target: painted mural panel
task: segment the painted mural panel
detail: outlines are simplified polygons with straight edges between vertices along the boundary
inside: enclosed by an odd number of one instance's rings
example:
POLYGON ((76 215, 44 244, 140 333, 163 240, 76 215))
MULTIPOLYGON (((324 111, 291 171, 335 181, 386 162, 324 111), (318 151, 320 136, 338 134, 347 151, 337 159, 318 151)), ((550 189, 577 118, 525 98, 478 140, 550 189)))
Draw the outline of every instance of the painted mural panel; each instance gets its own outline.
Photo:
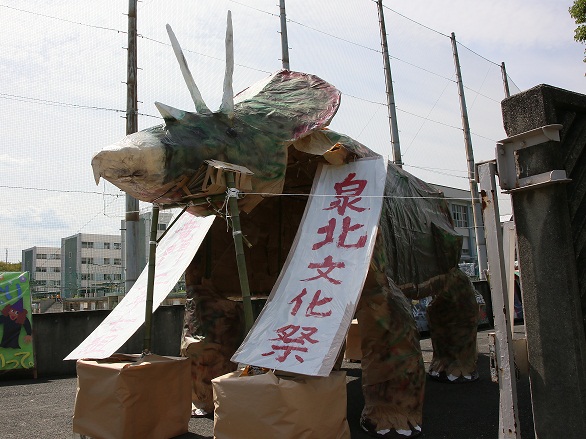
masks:
POLYGON ((29 282, 30 276, 28 272, 21 273, 7 272, 1 272, 0 278, 0 370, 21 369, 29 369, 34 367, 34 362, 32 336, 32 325, 31 298, 29 282))

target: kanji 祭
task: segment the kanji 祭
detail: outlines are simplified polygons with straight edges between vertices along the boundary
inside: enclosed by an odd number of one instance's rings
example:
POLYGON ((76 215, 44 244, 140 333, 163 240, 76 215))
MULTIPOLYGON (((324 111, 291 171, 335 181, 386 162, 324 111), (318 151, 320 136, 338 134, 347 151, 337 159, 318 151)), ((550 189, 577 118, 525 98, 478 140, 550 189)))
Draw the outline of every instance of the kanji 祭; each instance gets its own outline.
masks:
MULTIPOLYGON (((270 340, 277 340, 283 342, 284 345, 273 344, 271 347, 273 351, 261 355, 266 356, 273 355, 277 351, 283 351, 282 355, 275 357, 277 361, 282 362, 286 360, 290 353, 294 351, 301 352, 307 352, 307 348, 303 346, 306 341, 311 344, 319 343, 317 340, 310 338, 319 330, 314 327, 302 327, 294 325, 288 325, 276 330, 278 337, 270 340)), ((302 357, 296 354, 295 357, 300 363, 304 361, 302 357)))

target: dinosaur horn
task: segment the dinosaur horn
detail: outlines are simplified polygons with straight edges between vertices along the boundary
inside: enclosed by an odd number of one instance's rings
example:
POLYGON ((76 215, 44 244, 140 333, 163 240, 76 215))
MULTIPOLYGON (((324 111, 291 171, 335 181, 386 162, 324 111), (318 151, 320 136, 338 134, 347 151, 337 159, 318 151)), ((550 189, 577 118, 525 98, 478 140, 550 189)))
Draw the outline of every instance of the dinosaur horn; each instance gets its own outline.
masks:
POLYGON ((225 39, 226 51, 226 64, 224 81, 222 102, 220 108, 220 112, 227 114, 229 118, 232 118, 234 114, 234 109, 233 86, 232 84, 234 67, 233 31, 231 15, 231 11, 228 11, 227 18, 227 26, 225 39))
POLYGON ((196 109, 198 113, 211 113, 211 112, 204 102, 200 92, 196 85, 178 41, 170 26, 167 23, 166 27, 173 49, 180 66, 181 71, 195 105, 196 109))

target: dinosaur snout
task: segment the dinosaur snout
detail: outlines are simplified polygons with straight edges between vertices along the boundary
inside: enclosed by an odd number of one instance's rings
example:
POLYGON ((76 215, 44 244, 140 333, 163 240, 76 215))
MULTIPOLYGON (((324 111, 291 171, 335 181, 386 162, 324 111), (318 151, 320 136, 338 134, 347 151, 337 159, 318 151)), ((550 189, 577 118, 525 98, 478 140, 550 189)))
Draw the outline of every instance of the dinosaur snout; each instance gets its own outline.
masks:
POLYGON ((158 136, 148 131, 142 131, 127 136, 120 141, 104 148, 93 157, 91 163, 96 184, 103 178, 110 182, 129 194, 143 200, 162 186, 165 174, 165 150, 158 136))

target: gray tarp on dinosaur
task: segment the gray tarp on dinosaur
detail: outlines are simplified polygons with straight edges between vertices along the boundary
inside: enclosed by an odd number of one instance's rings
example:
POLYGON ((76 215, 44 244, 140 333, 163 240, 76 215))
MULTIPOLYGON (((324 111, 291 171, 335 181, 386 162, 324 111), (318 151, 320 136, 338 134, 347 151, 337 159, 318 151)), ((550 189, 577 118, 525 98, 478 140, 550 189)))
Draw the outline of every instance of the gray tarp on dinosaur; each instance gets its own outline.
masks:
MULTIPOLYGON (((177 55, 198 112, 182 111, 157 103, 165 123, 131 135, 95 155, 92 162, 96 179, 103 177, 131 195, 145 201, 166 205, 181 205, 210 194, 200 193, 205 160, 215 159, 245 167, 253 172, 251 194, 240 199, 242 232, 251 246, 245 250, 251 293, 264 296, 270 292, 282 267, 300 222, 318 163, 325 162, 342 165, 356 158, 376 156, 374 152, 350 138, 326 128, 340 104, 340 93, 336 88, 314 75, 282 70, 237 95, 232 105, 227 97, 231 88, 225 89, 221 111, 211 113, 203 103, 183 57, 177 55)), ((470 280, 457 268, 462 241, 454 230, 451 216, 440 192, 389 162, 383 206, 375 249, 356 315, 360 322, 362 343, 362 380, 365 402, 360 424, 373 436, 387 437, 390 433, 415 437, 421 430, 425 374, 417 330, 407 298, 436 296, 428 309, 434 352, 430 375, 446 381, 468 381, 476 378, 476 332, 478 308, 470 280)), ((186 272, 187 300, 184 326, 183 353, 192 357, 193 395, 195 405, 208 412, 213 410, 211 379, 235 369, 236 365, 228 361, 245 336, 241 304, 235 300, 240 294, 232 235, 221 221, 215 221, 202 247, 186 272)), ((219 214, 223 201, 214 201, 208 196, 209 203, 189 207, 198 215, 219 214)), ((176 53, 181 53, 175 40, 176 53)))

